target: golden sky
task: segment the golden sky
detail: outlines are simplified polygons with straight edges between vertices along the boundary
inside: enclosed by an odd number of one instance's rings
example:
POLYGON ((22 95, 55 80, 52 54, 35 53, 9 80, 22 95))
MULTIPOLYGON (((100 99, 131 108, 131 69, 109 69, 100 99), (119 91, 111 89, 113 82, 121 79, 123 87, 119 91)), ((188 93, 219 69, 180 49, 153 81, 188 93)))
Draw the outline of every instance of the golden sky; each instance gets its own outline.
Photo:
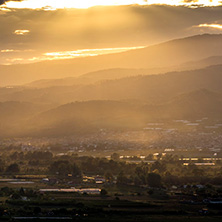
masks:
POLYGON ((104 6, 125 5, 131 5, 135 4, 140 5, 164 4, 169 5, 178 6, 182 5, 189 6, 197 5, 202 6, 215 6, 222 5, 222 4, 220 0, 196 0, 192 1, 188 0, 138 0, 61 0, 25 0, 21 1, 7 1, 4 6, 4 7, 9 8, 24 8, 37 9, 44 8, 47 10, 52 9, 73 8, 87 8, 95 6, 104 6))
POLYGON ((207 33, 218 34, 222 34, 222 9, 220 1, 216 0, 183 1, 177 0, 151 0, 147 1, 141 0, 41 0, 5 0, 0 0, 0 64, 25 63, 57 59, 66 59, 126 51, 134 48, 156 44, 178 38, 207 33), (111 6, 109 7, 91 7, 93 6, 111 6), (217 7, 199 7, 201 6, 219 6, 217 7))

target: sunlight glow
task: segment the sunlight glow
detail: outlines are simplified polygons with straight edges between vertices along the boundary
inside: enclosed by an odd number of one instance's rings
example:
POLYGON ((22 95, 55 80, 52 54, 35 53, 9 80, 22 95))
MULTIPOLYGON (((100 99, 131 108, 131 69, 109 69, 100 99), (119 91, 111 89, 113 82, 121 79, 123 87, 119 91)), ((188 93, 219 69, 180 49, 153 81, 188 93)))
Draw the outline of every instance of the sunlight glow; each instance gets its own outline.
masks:
POLYGON ((81 57, 85 57, 102 55, 116 53, 124 52, 130 50, 143 48, 146 46, 139 46, 137 47, 130 47, 112 48, 92 49, 82 49, 73 51, 69 51, 51 52, 45 53, 37 57, 33 57, 28 59, 18 58, 8 59, 7 61, 9 62, 6 64, 19 63, 26 63, 43 61, 52 60, 60 60, 77 58, 81 57))
POLYGON ((222 25, 220 24, 201 24, 197 27, 205 27, 209 28, 222 29, 222 25))
POLYGON ((137 47, 127 47, 115 48, 111 48, 93 49, 84 49, 73 51, 66 51, 58 52, 46 53, 43 55, 48 56, 61 56, 61 57, 65 56, 70 56, 72 57, 77 55, 77 56, 81 55, 82 56, 95 56, 99 55, 104 54, 116 53, 125 51, 135 49, 144 48, 144 46, 139 46, 137 47))
POLYGON ((30 59, 30 61, 34 61, 39 60, 39 61, 44 60, 52 60, 65 59, 69 59, 81 57, 95 56, 109 54, 114 53, 118 53, 134 49, 144 48, 144 46, 139 46, 137 47, 131 47, 113 48, 94 49, 84 49, 73 51, 52 52, 48 53, 44 53, 43 56, 30 59))
POLYGON ((16 30, 15 29, 14 34, 19 35, 26 35, 31 32, 28 30, 16 30))
POLYGON ((16 51, 12 49, 6 49, 4 50, 0 50, 1 53, 5 53, 14 52, 16 51))
POLYGON ((174 0, 83 0, 79 1, 75 0, 62 0, 64 1, 58 0, 25 0, 23 1, 12 1, 6 2, 4 6, 3 4, 0 8, 18 8, 22 9, 26 8, 33 9, 38 9, 51 10, 69 8, 77 8, 81 9, 88 8, 95 6, 105 6, 126 5, 131 5, 135 4, 140 5, 145 5, 162 4, 176 6, 181 6, 181 5, 189 7, 208 6, 217 6, 222 5, 221 1, 219 0, 196 0, 192 1, 174 0))

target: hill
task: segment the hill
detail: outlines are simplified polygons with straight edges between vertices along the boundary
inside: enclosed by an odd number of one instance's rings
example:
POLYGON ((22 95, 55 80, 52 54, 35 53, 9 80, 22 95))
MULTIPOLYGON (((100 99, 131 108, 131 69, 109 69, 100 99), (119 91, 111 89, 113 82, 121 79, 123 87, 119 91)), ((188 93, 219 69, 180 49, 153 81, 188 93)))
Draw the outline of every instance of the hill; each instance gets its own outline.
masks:
POLYGON ((9 102, 1 102, 0 105, 0 126, 1 136, 11 135, 15 135, 18 131, 22 131, 24 128, 24 123, 29 119, 42 112, 52 108, 52 106, 50 105, 46 105, 23 102, 7 101, 9 102))
POLYGON ((222 46, 222 34, 215 35, 205 34, 179 39, 178 39, 140 49, 131 50, 126 52, 92 57, 69 59, 71 60, 60 60, 48 61, 30 64, 16 65, 4 66, 0 66, 1 71, 0 78, 2 79, 1 84, 3 86, 7 85, 22 84, 41 79, 61 78, 74 76, 78 76, 85 73, 100 70, 116 68, 137 69, 148 69, 152 70, 151 72, 146 74, 156 73, 155 69, 159 70, 160 69, 178 66, 183 63, 195 60, 198 60, 213 56, 221 56, 222 46))
POLYGON ((126 77, 141 75, 144 75, 151 72, 151 70, 141 69, 128 69, 114 68, 116 69, 112 69, 100 70, 95 72, 91 72, 81 75, 78 77, 71 77, 59 79, 45 79, 39 80, 29 83, 25 85, 26 87, 35 88, 43 88, 57 86, 61 86, 82 85, 86 85, 95 83, 99 81, 105 80, 118 79, 126 77))
POLYGON ((219 65, 222 64, 222 56, 212 56, 201 60, 193 61, 191 61, 181 65, 181 69, 182 67, 187 68, 189 67, 191 69, 198 69, 206 67, 215 65, 219 65))
POLYGON ((32 119, 28 123, 29 126, 36 126, 29 128, 25 131, 31 132, 35 135, 39 135, 60 136, 82 133, 89 133, 102 128, 106 128, 111 130, 124 129, 128 129, 137 128, 139 123, 137 120, 142 117, 135 118, 139 112, 137 106, 125 102, 115 101, 90 101, 86 102, 77 102, 69 104, 66 104, 52 110, 50 110, 39 115, 32 119), (130 117, 131 121, 128 121, 130 117))
MULTIPOLYGON (((205 89, 200 90, 181 95, 171 100, 159 105, 151 105, 138 102, 137 103, 124 101, 95 101, 77 102, 63 105, 34 115, 26 114, 26 118, 22 119, 20 115, 17 116, 18 122, 14 117, 14 125, 9 125, 6 127, 3 135, 14 136, 67 136, 75 134, 85 134, 99 131, 101 129, 105 129, 113 131, 124 130, 140 130, 146 127, 147 123, 157 121, 170 121, 180 119, 196 120, 206 117, 210 119, 222 120, 221 114, 222 110, 222 94, 209 91, 205 89)), ((8 108, 9 114, 13 108, 14 107, 8 108)))
POLYGON ((76 101, 99 100, 141 100, 150 103, 162 103, 182 93, 186 93, 204 88, 208 90, 221 92, 222 74, 221 75, 222 65, 217 65, 198 70, 185 71, 181 72, 174 72, 158 75, 150 75, 131 77, 113 80, 98 82, 93 84, 83 85, 59 86, 43 88, 27 88, 23 87, 13 88, 0 88, 0 101, 17 101, 49 103, 63 104, 76 101))
POLYGON ((201 119, 205 117, 209 117, 211 119, 222 119, 221 115, 222 109, 222 94, 220 93, 213 92, 205 89, 199 89, 201 90, 194 91, 177 96, 177 97, 170 101, 162 105, 158 106, 157 105, 158 109, 155 109, 155 113, 157 117, 158 115, 163 119, 187 119, 194 120, 201 119))

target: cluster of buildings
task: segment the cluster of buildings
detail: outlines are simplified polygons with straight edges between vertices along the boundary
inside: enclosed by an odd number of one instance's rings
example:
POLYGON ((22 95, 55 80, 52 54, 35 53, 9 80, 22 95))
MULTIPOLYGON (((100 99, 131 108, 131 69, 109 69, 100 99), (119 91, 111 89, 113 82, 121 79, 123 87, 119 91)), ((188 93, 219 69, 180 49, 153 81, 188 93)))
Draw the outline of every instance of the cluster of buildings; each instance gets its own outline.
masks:
POLYGON ((40 193, 55 192, 71 193, 87 194, 94 195, 99 195, 101 193, 101 189, 97 188, 82 188, 80 189, 72 187, 73 188, 67 189, 40 189, 39 191, 40 193))

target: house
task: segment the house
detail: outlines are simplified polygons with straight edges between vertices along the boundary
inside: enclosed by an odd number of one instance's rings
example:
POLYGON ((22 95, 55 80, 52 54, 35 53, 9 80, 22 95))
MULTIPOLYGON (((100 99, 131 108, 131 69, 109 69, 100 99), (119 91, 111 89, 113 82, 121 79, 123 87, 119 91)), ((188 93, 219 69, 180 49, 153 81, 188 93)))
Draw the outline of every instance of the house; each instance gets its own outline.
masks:
POLYGON ((96 184, 102 184, 106 182, 106 179, 104 177, 98 176, 94 178, 96 179, 95 180, 96 184))

